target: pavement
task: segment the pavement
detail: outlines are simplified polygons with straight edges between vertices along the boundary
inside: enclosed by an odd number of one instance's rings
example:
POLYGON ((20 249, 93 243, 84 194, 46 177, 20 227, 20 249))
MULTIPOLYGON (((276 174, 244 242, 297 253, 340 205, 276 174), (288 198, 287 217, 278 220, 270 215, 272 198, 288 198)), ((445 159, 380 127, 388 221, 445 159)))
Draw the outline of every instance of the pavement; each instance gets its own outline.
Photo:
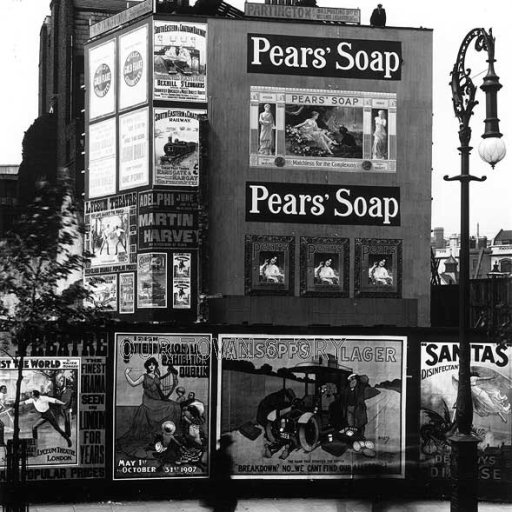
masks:
MULTIPOLYGON (((392 503, 381 502, 373 504, 369 501, 320 499, 243 499, 238 502, 235 512, 450 512, 450 501, 420 501, 400 503, 396 501, 392 503)), ((170 500, 168 501, 122 502, 107 501, 99 503, 30 505, 30 512, 204 512, 212 510, 196 500, 170 500)), ((481 502, 478 507, 480 512, 512 512, 512 503, 497 503, 481 502)))

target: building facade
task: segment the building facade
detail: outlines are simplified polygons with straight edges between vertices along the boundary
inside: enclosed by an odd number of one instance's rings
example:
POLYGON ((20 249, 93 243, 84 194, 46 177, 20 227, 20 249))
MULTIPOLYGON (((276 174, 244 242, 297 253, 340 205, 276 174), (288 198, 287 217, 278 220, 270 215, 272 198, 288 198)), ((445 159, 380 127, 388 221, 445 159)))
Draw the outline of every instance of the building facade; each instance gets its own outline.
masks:
POLYGON ((84 44, 89 39, 89 26, 127 8, 130 3, 125 0, 52 0, 50 4, 51 15, 45 19, 40 32, 39 83, 39 116, 51 111, 57 116, 57 161, 59 169, 63 172, 63 176, 71 179, 78 198, 84 191, 84 170, 85 138, 84 115, 85 111, 84 94, 84 44))
MULTIPOLYGON (((167 270, 158 279, 159 307, 134 306, 134 319, 151 313, 160 319, 179 319, 188 308, 193 316, 199 297, 208 302, 209 318, 213 323, 295 325, 375 325, 426 326, 429 322, 430 173, 431 95, 431 31, 407 29, 372 29, 355 24, 302 23, 248 15, 242 20, 231 17, 191 18, 190 27, 182 30, 179 19, 157 14, 153 19, 142 19, 116 32, 107 24, 97 29, 89 45, 88 187, 89 245, 101 252, 101 238, 114 224, 133 236, 124 255, 129 261, 99 255, 86 273, 92 275, 109 273, 112 289, 123 273, 134 270, 142 255, 160 254, 167 270), (172 278, 171 269, 180 258, 191 262, 191 282, 172 278), (172 293, 184 293, 183 284, 190 292, 186 307, 171 306, 172 293), (178 205, 186 215, 179 217, 176 207, 181 192, 189 192, 191 201, 178 205), (207 119, 208 136, 200 137, 200 115, 207 119), (144 195, 151 191, 164 194, 156 198, 144 195), (103 153, 103 142, 108 136, 110 147, 103 153), (207 224, 194 211, 206 213, 207 224)), ((134 284, 140 280, 136 270, 132 277, 122 276, 134 284)))

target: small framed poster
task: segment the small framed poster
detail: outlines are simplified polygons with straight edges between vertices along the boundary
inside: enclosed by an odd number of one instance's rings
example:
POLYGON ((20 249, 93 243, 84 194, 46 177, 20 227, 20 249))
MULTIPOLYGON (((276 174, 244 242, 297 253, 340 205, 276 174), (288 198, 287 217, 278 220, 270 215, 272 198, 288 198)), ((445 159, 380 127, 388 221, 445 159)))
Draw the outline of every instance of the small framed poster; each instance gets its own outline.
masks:
POLYGON ((245 295, 294 295, 294 254, 295 236, 245 235, 245 295))
POLYGON ((345 238, 319 237, 300 237, 300 295, 307 297, 319 297, 323 296, 334 297, 348 297, 349 281, 349 239, 345 238))
POLYGON ((356 238, 355 243, 355 284, 354 289, 356 297, 378 297, 401 298, 402 273, 402 240, 394 239, 368 239, 356 238))

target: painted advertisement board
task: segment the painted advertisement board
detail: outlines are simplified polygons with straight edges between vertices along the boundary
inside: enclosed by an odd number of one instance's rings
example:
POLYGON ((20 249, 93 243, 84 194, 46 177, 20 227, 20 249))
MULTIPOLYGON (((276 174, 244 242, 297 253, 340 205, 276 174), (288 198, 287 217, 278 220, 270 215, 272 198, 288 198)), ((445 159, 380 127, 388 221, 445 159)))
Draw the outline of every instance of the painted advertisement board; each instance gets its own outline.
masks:
POLYGON ((363 39, 309 37, 274 34, 262 34, 248 33, 247 38, 248 57, 247 62, 247 73, 324 76, 345 79, 349 78, 358 79, 395 81, 401 80, 402 50, 400 41, 363 39))
POLYGON ((314 170, 344 172, 396 172, 396 129, 397 101, 395 93, 308 89, 252 86, 250 92, 250 163, 251 167, 304 168, 314 170))
POLYGON ((231 451, 234 461, 234 478, 306 478, 404 477, 406 338, 377 336, 343 336, 335 337, 246 335, 219 335, 220 345, 218 435, 229 434, 233 441, 231 451))
MULTIPOLYGON (((512 348, 491 343, 472 343, 470 351, 470 384, 473 409, 473 427, 472 432, 480 441, 477 448, 478 458, 478 474, 480 481, 512 482, 512 439, 510 425, 512 418, 511 404, 512 396, 512 366, 511 362, 512 348)), ((441 342, 422 342, 421 347, 421 400, 420 423, 420 465, 423 477, 427 479, 441 479, 450 477, 450 448, 448 439, 456 430, 455 416, 457 393, 459 382, 459 347, 457 343, 446 343, 441 342)))
POLYGON ((208 473, 210 370, 211 335, 202 334, 116 333, 114 420, 114 461, 113 474, 115 480, 187 477, 206 477, 208 473))
POLYGON ((154 21, 154 99, 177 101, 207 102, 206 73, 206 47, 207 25, 199 23, 154 21))
POLYGON ((246 182, 246 222, 287 222, 298 223, 352 225, 400 226, 400 187, 361 186, 351 185, 333 185, 301 183, 259 182, 246 182))

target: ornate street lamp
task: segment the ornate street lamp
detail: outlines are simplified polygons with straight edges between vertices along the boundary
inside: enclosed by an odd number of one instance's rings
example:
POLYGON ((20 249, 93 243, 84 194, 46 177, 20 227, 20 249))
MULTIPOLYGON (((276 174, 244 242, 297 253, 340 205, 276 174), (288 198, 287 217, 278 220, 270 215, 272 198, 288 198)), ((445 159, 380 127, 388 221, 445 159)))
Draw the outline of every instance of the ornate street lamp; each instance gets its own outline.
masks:
POLYGON ((452 451, 451 460, 451 512, 476 512, 478 508, 478 498, 477 485, 478 477, 477 448, 478 440, 472 433, 473 408, 471 392, 470 369, 470 343, 467 337, 469 321, 469 181, 484 181, 486 177, 479 178, 469 174, 469 165, 471 130, 469 124, 474 108, 479 102, 475 100, 476 88, 470 77, 471 70, 466 68, 465 57, 470 44, 475 40, 475 50, 480 51, 485 50, 487 54, 488 70, 481 88, 486 94, 486 109, 485 130, 479 150, 480 157, 493 167, 505 156, 506 150, 499 131, 499 120, 497 116, 497 92, 502 87, 494 70, 494 39, 491 28, 488 33, 482 28, 476 28, 467 34, 461 45, 451 75, 452 98, 455 114, 459 121, 459 132, 461 163, 461 175, 453 177, 444 176, 445 181, 461 181, 461 235, 459 261, 459 379, 456 407, 456 422, 458 433, 450 439, 452 451))

